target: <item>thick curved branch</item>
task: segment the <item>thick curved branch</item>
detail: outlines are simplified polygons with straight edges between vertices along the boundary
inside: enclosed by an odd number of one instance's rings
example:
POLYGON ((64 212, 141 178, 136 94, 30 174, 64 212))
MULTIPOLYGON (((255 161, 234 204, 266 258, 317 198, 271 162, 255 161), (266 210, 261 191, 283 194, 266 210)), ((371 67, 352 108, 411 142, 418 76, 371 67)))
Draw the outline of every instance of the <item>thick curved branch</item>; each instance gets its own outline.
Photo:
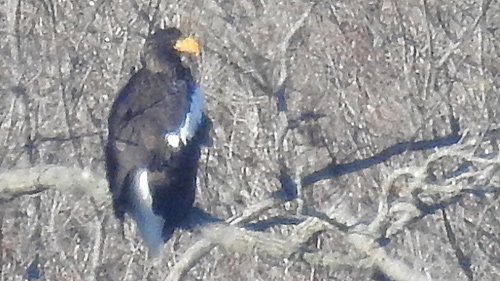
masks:
MULTIPOLYGON (((276 194, 246 209, 241 216, 228 219, 226 223, 205 224, 200 230, 203 238, 188 249, 170 271, 167 280, 180 280, 205 255, 218 245, 231 252, 262 255, 281 260, 300 260, 312 265, 326 266, 333 269, 344 268, 355 268, 376 269, 393 280, 428 280, 427 276, 419 270, 413 269, 411 265, 391 257, 379 243, 381 239, 389 238, 425 216, 455 203, 464 194, 500 193, 500 181, 498 170, 500 163, 500 155, 479 155, 474 152, 478 144, 470 143, 441 149, 432 154, 422 165, 394 170, 382 184, 383 190, 380 197, 380 207, 376 218, 371 222, 364 224, 347 210, 335 206, 325 213, 314 217, 307 217, 304 221, 293 228, 289 236, 249 230, 239 227, 256 219, 267 210, 275 208, 288 200, 276 194), (329 250, 310 250, 306 252, 302 249, 310 238, 324 231, 334 231, 341 235, 354 251, 348 256, 329 250), (444 172, 435 167, 447 166, 444 172), (397 200, 389 199, 397 196, 397 200)), ((25 194, 33 194, 50 188, 64 192, 81 193, 89 195, 98 203, 109 202, 109 198, 106 180, 101 176, 85 170, 51 165, 0 172, 0 201, 10 200, 25 194)))
POLYGON ((104 177, 87 170, 76 168, 53 165, 40 165, 34 167, 8 170, 0 172, 0 202, 4 201, 8 201, 20 196, 30 194, 35 194, 50 189, 66 192, 89 195, 94 199, 96 203, 101 204, 108 202, 109 197, 108 193, 107 182, 104 177))

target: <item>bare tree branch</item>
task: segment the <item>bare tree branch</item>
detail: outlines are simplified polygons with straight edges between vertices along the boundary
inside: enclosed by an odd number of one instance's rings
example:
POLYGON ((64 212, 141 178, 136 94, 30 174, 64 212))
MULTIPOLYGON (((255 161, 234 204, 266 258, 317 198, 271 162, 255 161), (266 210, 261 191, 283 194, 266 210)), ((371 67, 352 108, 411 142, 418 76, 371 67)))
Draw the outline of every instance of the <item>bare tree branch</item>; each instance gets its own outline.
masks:
POLYGON ((53 189, 62 192, 67 192, 81 194, 85 194, 93 197, 97 204, 107 202, 109 198, 108 193, 107 182, 105 178, 90 171, 77 168, 68 167, 53 165, 41 165, 23 169, 14 169, 0 172, 0 201, 6 201, 11 200, 22 195, 35 194, 48 189, 53 189))
MULTIPOLYGON (((378 240, 395 235, 407 227, 425 216, 456 202, 456 197, 461 196, 467 192, 496 193, 500 191, 500 183, 497 176, 500 156, 479 156, 474 153, 476 145, 466 143, 440 149, 431 155, 423 165, 399 169, 389 175, 382 185, 383 191, 381 195, 379 212, 375 219, 369 224, 362 223, 343 208, 335 206, 325 213, 326 217, 309 217, 295 227, 289 236, 248 230, 237 226, 244 224, 256 219, 267 210, 274 208, 285 202, 285 199, 275 195, 246 209, 241 216, 231 218, 225 223, 208 224, 200 228, 203 238, 186 251, 170 272, 166 280, 181 280, 197 261, 217 245, 222 246, 226 251, 272 257, 279 260, 300 259, 312 265, 336 268, 354 267, 365 268, 375 268, 393 280, 430 280, 427 276, 409 265, 388 255, 382 246, 378 245, 378 240), (356 259, 352 257, 320 250, 304 252, 302 247, 314 236, 325 231, 334 231, 341 235, 360 256, 356 259), (440 161, 447 161, 452 159, 457 170, 440 181, 429 184, 429 173, 436 173, 430 168, 440 161), (398 200, 391 203, 389 199, 395 192, 403 198, 411 195, 413 199, 404 201, 398 200), (402 177, 407 177, 406 187, 396 183, 402 177)), ((64 192, 81 193, 89 195, 97 202, 104 203, 108 198, 106 180, 92 172, 75 168, 48 165, 24 169, 11 170, 0 173, 0 199, 6 201, 27 194, 33 194, 50 188, 64 192)))

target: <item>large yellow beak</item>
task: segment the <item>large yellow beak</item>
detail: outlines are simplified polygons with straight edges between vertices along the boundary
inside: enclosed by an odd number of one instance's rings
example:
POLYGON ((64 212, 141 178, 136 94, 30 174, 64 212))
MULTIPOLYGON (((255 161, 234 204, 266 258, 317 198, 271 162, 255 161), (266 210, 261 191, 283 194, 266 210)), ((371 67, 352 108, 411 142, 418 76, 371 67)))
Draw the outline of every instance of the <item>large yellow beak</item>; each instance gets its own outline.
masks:
POLYGON ((185 53, 192 55, 197 56, 200 54, 200 49, 199 45, 197 41, 191 37, 188 37, 183 39, 179 39, 174 46, 174 49, 178 51, 178 52, 185 53))

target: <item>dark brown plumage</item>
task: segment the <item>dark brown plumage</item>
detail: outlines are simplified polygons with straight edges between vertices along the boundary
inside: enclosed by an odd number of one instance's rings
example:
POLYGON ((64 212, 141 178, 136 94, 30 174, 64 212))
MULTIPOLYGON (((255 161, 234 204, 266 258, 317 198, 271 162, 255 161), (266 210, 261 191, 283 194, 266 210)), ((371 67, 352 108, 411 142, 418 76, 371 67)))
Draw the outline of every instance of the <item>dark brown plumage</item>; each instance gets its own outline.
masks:
POLYGON ((142 56, 143 67, 135 73, 121 90, 112 106, 108 122, 109 131, 108 142, 105 150, 107 175, 111 192, 113 196, 113 206, 116 215, 122 222, 126 213, 130 214, 137 224, 146 244, 153 252, 157 251, 162 242, 168 240, 176 228, 181 226, 194 201, 198 160, 200 156, 200 147, 205 140, 208 121, 203 114, 201 93, 192 76, 190 69, 183 66, 180 56, 185 52, 195 54, 198 47, 192 39, 184 39, 178 29, 171 28, 159 30, 147 38, 142 56), (162 233, 157 234, 159 227, 162 233))

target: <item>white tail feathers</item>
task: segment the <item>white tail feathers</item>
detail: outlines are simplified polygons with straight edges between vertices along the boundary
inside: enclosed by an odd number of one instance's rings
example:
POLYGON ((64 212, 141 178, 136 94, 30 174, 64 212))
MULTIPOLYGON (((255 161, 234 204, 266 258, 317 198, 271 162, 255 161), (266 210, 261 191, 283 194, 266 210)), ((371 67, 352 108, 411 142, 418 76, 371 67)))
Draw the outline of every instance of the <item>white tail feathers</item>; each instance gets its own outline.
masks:
POLYGON ((162 235, 163 228, 165 221, 161 216, 154 214, 152 207, 152 197, 148 182, 148 172, 143 169, 136 172, 134 184, 132 188, 133 201, 133 210, 131 214, 136 223, 141 236, 142 236, 144 243, 149 250, 150 257, 158 257, 161 252, 164 243, 162 235))

